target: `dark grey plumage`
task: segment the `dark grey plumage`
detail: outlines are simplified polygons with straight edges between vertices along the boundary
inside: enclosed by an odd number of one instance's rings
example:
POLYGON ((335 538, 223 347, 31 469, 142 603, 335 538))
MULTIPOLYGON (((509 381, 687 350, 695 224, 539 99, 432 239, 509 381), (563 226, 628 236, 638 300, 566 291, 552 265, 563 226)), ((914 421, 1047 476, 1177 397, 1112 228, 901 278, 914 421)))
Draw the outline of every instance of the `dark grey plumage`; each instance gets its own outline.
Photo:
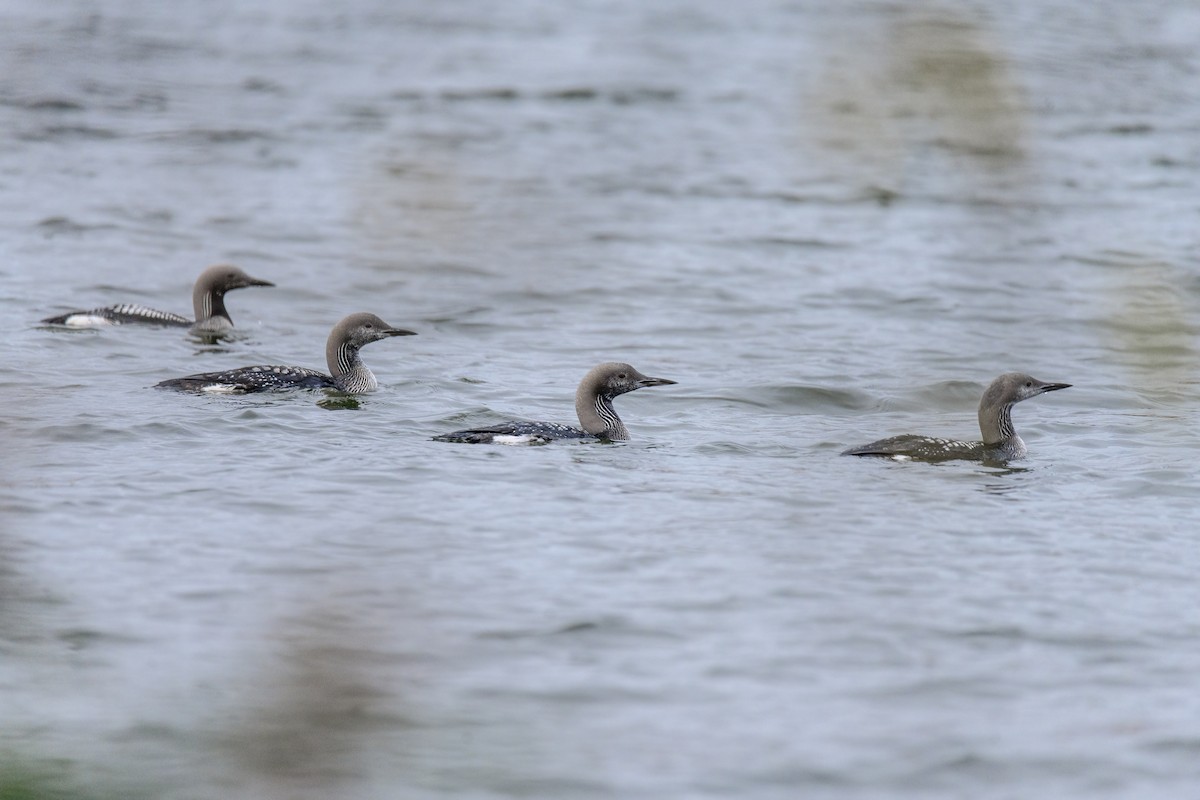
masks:
POLYGON ((194 332, 212 334, 220 333, 234 327, 224 303, 224 294, 231 290, 253 286, 275 286, 271 282, 251 277, 238 267, 223 264, 209 267, 200 274, 193 287, 194 320, 175 313, 162 311, 137 304, 123 304, 83 311, 75 311, 44 319, 43 323, 76 327, 91 327, 130 324, 145 324, 172 327, 190 327, 194 332))
POLYGON ((458 431, 434 437, 435 441, 463 443, 503 443, 510 444, 543 443, 555 440, 595 438, 611 441, 629 440, 629 432, 616 413, 612 404, 614 397, 643 387, 676 384, 674 380, 648 377, 628 364, 608 361, 594 368, 583 378, 576 392, 576 409, 582 428, 553 423, 522 421, 508 422, 486 427, 458 431))
POLYGON ((842 455, 889 457, 898 460, 938 461, 964 459, 1002 462, 1025 457, 1027 450, 1026 445, 1016 433, 1011 418, 1012 406, 1016 403, 1052 391, 1069 388, 1070 384, 1044 382, 1025 374, 1012 372, 999 376, 989 385, 982 396, 978 412, 982 441, 960 441, 908 434, 892 437, 845 450, 842 455))
POLYGON ((362 361, 359 351, 366 344, 393 336, 416 335, 413 331, 392 327, 374 314, 361 312, 345 317, 332 330, 327 340, 326 355, 330 374, 307 368, 291 366, 257 365, 219 372, 205 373, 160 382, 156 387, 198 392, 231 393, 247 393, 273 390, 331 388, 350 393, 372 392, 379 386, 375 377, 362 361))

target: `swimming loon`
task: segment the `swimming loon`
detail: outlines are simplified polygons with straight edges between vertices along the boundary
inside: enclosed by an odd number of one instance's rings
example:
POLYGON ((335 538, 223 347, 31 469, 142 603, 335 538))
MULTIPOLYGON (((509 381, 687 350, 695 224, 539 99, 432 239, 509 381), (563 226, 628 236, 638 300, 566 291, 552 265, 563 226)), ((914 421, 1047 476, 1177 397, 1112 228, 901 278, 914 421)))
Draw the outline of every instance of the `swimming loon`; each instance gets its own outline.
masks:
POLYGON ((487 427, 459 431, 434 437, 435 441, 466 443, 487 443, 510 444, 545 443, 553 440, 594 438, 611 441, 624 441, 629 439, 629 432, 614 410, 612 403, 616 396, 644 387, 676 384, 673 380, 647 377, 627 363, 608 362, 596 366, 583 378, 576 392, 576 409, 582 428, 547 422, 513 421, 487 427))
POLYGON ((1016 433, 1011 418, 1013 404, 1047 392, 1070 388, 1071 384, 1043 382, 1026 374, 1013 372, 1000 375, 985 390, 980 403, 978 415, 983 441, 959 441, 914 435, 900 435, 845 450, 842 455, 891 457, 896 460, 912 460, 935 461, 962 459, 990 461, 1005 461, 1023 458, 1027 451, 1025 443, 1016 433))
POLYGON ((275 286, 271 282, 254 278, 235 266, 223 264, 209 267, 200 274, 193 287, 193 301, 195 320, 170 312, 161 311, 136 304, 123 304, 83 311, 75 311, 44 319, 42 323, 79 327, 91 327, 128 324, 147 324, 171 327, 189 327, 198 333, 220 333, 233 327, 233 323, 225 307, 224 296, 227 291, 252 286, 275 286))
POLYGON ((361 312, 346 317, 333 328, 327 340, 326 354, 330 375, 304 367, 264 365, 249 366, 221 372, 203 373, 161 382, 154 387, 201 392, 228 393, 247 393, 274 390, 332 388, 348 393, 363 393, 378 389, 378 381, 361 359, 359 351, 364 345, 393 336, 417 335, 412 331, 392 327, 374 314, 361 312))

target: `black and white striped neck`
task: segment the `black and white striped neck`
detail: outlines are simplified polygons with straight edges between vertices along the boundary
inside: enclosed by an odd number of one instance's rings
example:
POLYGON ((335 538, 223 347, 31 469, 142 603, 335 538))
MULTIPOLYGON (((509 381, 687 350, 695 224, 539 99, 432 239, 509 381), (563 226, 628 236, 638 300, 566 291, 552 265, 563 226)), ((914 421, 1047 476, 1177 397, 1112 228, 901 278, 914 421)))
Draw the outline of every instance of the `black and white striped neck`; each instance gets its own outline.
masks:
POLYGON ((375 376, 362 360, 359 348, 346 339, 342 339, 333 350, 332 356, 328 359, 331 377, 338 389, 348 393, 362 393, 375 391, 378 387, 378 382, 375 376))
MULTIPOLYGON (((602 428, 590 432, 599 437, 612 441, 627 441, 630 437, 629 431, 618 415, 613 405, 613 397, 608 395, 596 395, 594 406, 596 418, 603 424, 602 428)), ((588 423, 584 423, 586 429, 588 423)))

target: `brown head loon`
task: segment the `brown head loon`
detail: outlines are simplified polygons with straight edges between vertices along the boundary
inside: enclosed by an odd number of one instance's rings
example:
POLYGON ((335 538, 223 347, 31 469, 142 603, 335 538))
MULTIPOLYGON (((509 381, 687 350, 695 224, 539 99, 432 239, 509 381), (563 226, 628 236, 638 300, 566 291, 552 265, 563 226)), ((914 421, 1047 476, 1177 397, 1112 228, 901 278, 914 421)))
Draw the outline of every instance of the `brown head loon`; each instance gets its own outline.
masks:
POLYGON ((394 336, 415 335, 413 331, 393 327, 374 314, 361 312, 343 318, 332 330, 327 340, 326 355, 330 374, 303 367, 267 365, 249 366, 220 372, 204 373, 160 382, 155 388, 174 389, 197 392, 230 393, 248 393, 274 390, 331 388, 352 394, 370 392, 378 388, 378 381, 362 361, 359 351, 366 344, 394 336))
POLYGON ((624 441, 630 439, 628 430, 615 411, 613 401, 615 397, 643 387, 676 384, 674 380, 648 377, 626 363, 608 362, 597 366, 587 373, 579 385, 576 394, 576 409, 581 428, 556 423, 525 421, 513 421, 487 427, 459 431, 434 437, 435 441, 463 443, 538 444, 561 439, 598 439, 610 441, 624 441))
POLYGON ((251 277, 238 267, 224 264, 209 267, 200 274, 193 287, 194 320, 175 313, 157 310, 136 304, 123 304, 83 311, 74 311, 44 319, 43 323, 73 327, 93 327, 130 324, 145 324, 169 327, 189 327, 196 333, 218 334, 233 328, 233 323, 224 304, 225 293, 231 290, 253 286, 275 286, 271 282, 251 277))
POLYGON ((908 434, 889 438, 845 450, 842 455, 891 457, 896 460, 911 460, 934 461, 965 459, 999 462, 1023 458, 1027 451, 1026 445, 1013 428, 1011 410, 1015 403, 1052 391, 1069 388, 1071 384, 1043 382, 1026 374, 1011 372, 997 377, 986 389, 981 400, 978 413, 982 441, 960 441, 908 434))

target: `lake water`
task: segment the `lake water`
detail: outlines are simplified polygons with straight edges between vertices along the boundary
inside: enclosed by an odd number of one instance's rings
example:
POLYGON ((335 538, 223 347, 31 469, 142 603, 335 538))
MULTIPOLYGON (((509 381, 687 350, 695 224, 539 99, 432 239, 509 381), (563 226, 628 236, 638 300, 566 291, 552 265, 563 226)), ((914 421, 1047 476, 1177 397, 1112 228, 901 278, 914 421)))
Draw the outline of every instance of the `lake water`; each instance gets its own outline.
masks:
POLYGON ((1059 2, 971 3, 481 2, 7 3, 0 10, 0 327, 0 720, 0 780, 81 797, 229 798, 1195 798, 1200 790, 1200 413, 1200 80, 1200 12, 1188 3, 1059 2), (324 338, 337 319, 362 309, 420 333, 363 350, 382 387, 352 404, 311 392, 263 397, 191 396, 148 388, 165 378, 262 362, 324 367, 324 338), (842 448, 899 432, 972 438, 979 393, 999 373, 1015 369, 1075 387, 1018 405, 1014 415, 1031 455, 1008 468, 842 458, 842 448), (590 366, 612 359, 679 382, 619 398, 631 442, 476 448, 429 441, 436 433, 518 417, 573 423, 573 389, 590 366), (187 314, 195 275, 222 260, 278 285, 229 295, 237 336, 212 346, 167 329, 51 330, 37 320, 70 309, 132 301, 187 314))

